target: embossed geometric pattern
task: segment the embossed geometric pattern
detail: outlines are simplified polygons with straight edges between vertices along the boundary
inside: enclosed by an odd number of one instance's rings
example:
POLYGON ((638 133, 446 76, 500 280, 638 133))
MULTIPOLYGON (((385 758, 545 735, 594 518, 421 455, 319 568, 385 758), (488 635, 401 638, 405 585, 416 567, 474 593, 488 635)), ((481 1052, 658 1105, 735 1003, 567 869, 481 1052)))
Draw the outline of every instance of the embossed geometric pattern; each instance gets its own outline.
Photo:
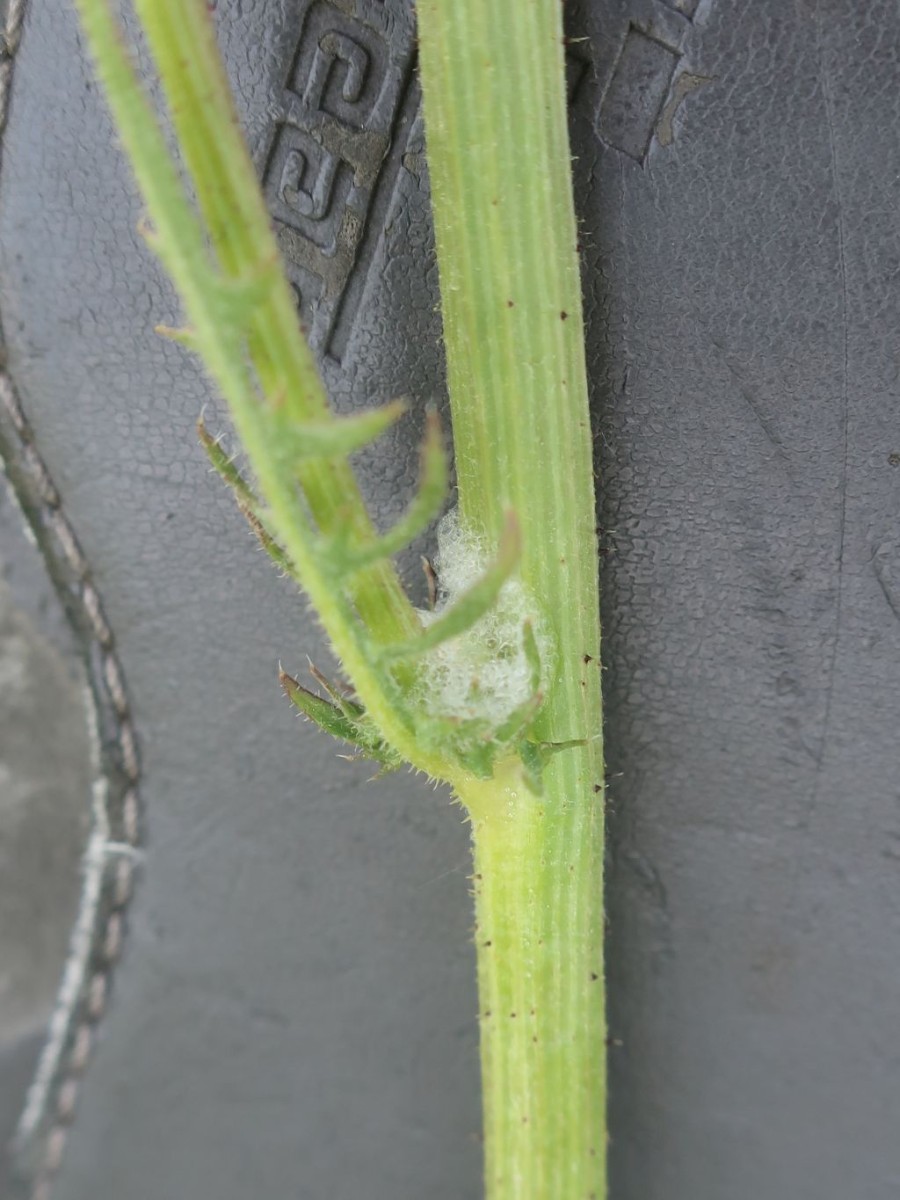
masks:
POLYGON ((645 157, 678 60, 676 51, 645 33, 634 25, 630 25, 599 111, 596 126, 598 134, 608 144, 640 162, 645 157))
MULTIPOLYGON (((263 174, 267 200, 304 323, 314 348, 335 364, 342 360, 378 238, 372 205, 381 209, 392 193, 419 101, 414 73, 414 23, 389 19, 380 0, 311 0, 301 9, 297 41, 287 69, 279 105, 275 109, 263 174)), ((619 54, 600 71, 590 38, 571 37, 566 49, 569 102, 574 105, 599 88, 601 99, 595 117, 595 131, 607 145, 640 162, 645 159, 678 62, 681 33, 697 7, 693 0, 653 0, 650 17, 623 26, 619 54)), ((578 15, 571 10, 567 22, 578 25, 578 15)))
POLYGON ((413 46, 412 27, 393 20, 389 31, 383 5, 363 0, 347 5, 315 0, 306 7, 274 124, 264 172, 266 196, 302 315, 315 349, 340 360, 361 288, 351 288, 351 277, 365 253, 369 211, 386 168, 394 174, 406 138, 391 136, 410 84, 413 46))
POLYGON ((663 0, 668 6, 690 19, 693 18, 698 6, 699 0, 663 0))

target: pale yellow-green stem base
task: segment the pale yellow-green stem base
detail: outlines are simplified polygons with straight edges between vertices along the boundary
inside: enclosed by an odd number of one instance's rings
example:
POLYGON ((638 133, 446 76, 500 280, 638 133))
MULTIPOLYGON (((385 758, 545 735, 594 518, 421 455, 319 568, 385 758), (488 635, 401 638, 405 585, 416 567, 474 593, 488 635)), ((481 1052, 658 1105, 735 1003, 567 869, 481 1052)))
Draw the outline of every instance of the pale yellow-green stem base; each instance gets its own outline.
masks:
POLYGON ((547 793, 541 800, 517 784, 513 775, 466 788, 465 799, 472 817, 485 1148, 485 1185, 487 1200, 602 1200, 606 1193, 605 1019, 603 997, 602 800, 586 805, 570 764, 558 763, 547 771, 547 793), (575 785, 568 799, 564 789, 575 785))

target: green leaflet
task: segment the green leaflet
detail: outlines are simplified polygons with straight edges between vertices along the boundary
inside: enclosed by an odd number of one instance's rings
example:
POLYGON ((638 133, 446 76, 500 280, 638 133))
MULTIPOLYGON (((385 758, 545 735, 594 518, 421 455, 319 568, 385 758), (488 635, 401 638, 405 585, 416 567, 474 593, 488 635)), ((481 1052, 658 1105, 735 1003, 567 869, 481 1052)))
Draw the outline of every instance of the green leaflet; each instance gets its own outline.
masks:
POLYGON ((407 511, 388 532, 368 542, 351 548, 345 544, 334 549, 333 557, 343 570, 356 571, 380 559, 393 557, 424 532, 441 511, 448 488, 448 471, 446 455, 443 448, 439 417, 431 410, 427 415, 425 435, 422 444, 419 488, 407 511))
POLYGON ((384 434, 407 410, 406 402, 397 400, 387 405, 349 416, 298 420, 286 404, 277 404, 272 421, 272 452, 290 469, 310 460, 343 458, 360 450, 384 434))
POLYGON ((201 416, 197 422, 197 432, 202 445, 213 468, 231 489, 238 507, 253 532, 266 552, 280 569, 291 575, 295 574, 288 557, 266 526, 259 501, 231 458, 227 455, 219 441, 210 435, 201 416))
POLYGON ((501 589, 516 569, 521 552, 521 536, 515 513, 508 509, 495 558, 486 568, 482 576, 448 609, 427 626, 423 633, 406 642, 388 646, 381 651, 381 659, 386 662, 420 658, 442 643, 466 632, 489 611, 497 599, 501 589))
POLYGON ((358 716, 351 717, 344 706, 321 698, 301 685, 295 678, 281 670, 279 678, 284 691, 291 701, 308 719, 333 736, 356 747, 361 756, 379 762, 383 767, 394 768, 401 766, 401 758, 385 744, 366 720, 361 708, 358 716))

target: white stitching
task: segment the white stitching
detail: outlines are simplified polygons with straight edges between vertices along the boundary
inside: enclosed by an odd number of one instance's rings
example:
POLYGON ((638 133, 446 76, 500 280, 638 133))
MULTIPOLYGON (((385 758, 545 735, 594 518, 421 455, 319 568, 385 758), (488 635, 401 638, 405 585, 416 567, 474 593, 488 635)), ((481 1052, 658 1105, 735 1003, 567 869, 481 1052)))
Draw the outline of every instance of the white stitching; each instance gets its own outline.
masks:
POLYGON ((98 594, 92 583, 84 582, 81 589, 81 600, 91 625, 93 636, 104 650, 108 649, 112 644, 112 633, 106 621, 98 594))
MULTIPOLYGON (((80 1077, 88 1065, 94 1040, 93 1028, 107 1008, 111 969, 121 954, 124 923, 123 912, 132 895, 135 860, 139 860, 140 812, 138 792, 139 762, 122 669, 96 588, 90 580, 89 566, 62 508, 60 496, 39 453, 6 365, 0 330, 0 406, 17 438, 16 459, 26 483, 27 497, 17 496, 23 510, 31 515, 35 535, 48 554, 45 533, 52 536, 58 558, 75 581, 74 598, 81 601, 76 619, 87 637, 88 659, 95 659, 91 708, 96 725, 102 718, 113 727, 128 785, 120 800, 115 794, 99 760, 99 739, 94 735, 97 777, 92 805, 93 828, 84 857, 84 880, 80 906, 47 1038, 16 1135, 20 1144, 39 1134, 52 1109, 54 1114, 40 1139, 43 1149, 31 1193, 32 1200, 49 1200, 52 1178, 58 1171, 76 1108, 80 1077), (114 840, 113 830, 120 831, 125 840, 114 840), (100 652, 92 651, 91 639, 100 652)), ((0 33, 0 138, 5 132, 9 109, 14 56, 20 41, 27 0, 9 0, 4 28, 0 33)))
POLYGON ((60 1087, 58 1092, 56 1108, 58 1119, 63 1123, 69 1124, 73 1118, 79 1084, 76 1079, 70 1077, 60 1087))
POLYGON ((7 55, 12 58, 17 48, 19 43, 27 0, 8 0, 6 23, 4 31, 4 42, 7 55))
POLYGON ((73 1077, 77 1077, 85 1068, 89 1060, 92 1042, 92 1033, 90 1027, 82 1024, 76 1032, 70 1054, 70 1067, 73 1077))
MULTIPOLYGON (((10 379, 3 370, 0 374, 0 398, 17 434, 23 439, 28 428, 10 379)), ((2 133, 3 126, 0 124, 0 133, 2 133)))
POLYGON ((126 844, 131 849, 135 848, 140 840, 139 809, 139 798, 136 790, 133 786, 128 791, 123 799, 122 806, 122 826, 126 844))
POLYGON ((128 778, 131 783, 136 783, 139 776, 139 767, 134 730, 130 720, 126 719, 121 722, 118 739, 122 757, 124 769, 128 778))
MULTIPOLYGON (((55 507, 49 511, 47 521, 62 550, 63 556, 75 574, 80 578, 88 573, 89 568, 69 523, 59 508, 55 507)), ((44 467, 44 479, 49 477, 44 467)))
POLYGON ((14 56, 19 44, 24 16, 26 0, 9 0, 3 32, 0 36, 0 134, 5 127, 7 117, 14 56))
MULTIPOLYGON (((42 461, 33 446, 25 442, 22 448, 22 456, 31 474, 41 500, 48 509, 55 510, 59 504, 59 496, 42 461)), ((53 518, 58 515, 54 511, 53 518)))
POLYGON ((117 713, 120 718, 125 716, 128 706, 121 670, 117 659, 112 653, 107 653, 104 658, 103 669, 104 680, 117 713))

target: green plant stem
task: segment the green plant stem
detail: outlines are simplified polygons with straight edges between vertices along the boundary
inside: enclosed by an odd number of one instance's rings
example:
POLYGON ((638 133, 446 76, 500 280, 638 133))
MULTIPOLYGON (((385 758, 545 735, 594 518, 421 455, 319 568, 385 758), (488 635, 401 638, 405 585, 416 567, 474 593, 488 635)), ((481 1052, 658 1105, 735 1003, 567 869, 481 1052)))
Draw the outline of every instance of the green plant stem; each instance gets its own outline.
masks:
POLYGON ((473 811, 474 879, 484 1114, 486 1195, 492 1200, 575 1200, 605 1197, 604 1057, 605 1051, 601 908, 598 893, 602 872, 602 818, 596 807, 581 806, 548 779, 543 799, 535 797, 512 777, 468 790, 468 802, 473 811))
POLYGON ((422 754, 411 727, 398 710, 395 687, 375 661, 373 647, 407 639, 422 629, 391 563, 384 559, 360 570, 344 590, 336 580, 321 548, 321 538, 353 532, 363 544, 375 535, 345 455, 310 464, 285 462, 283 441, 292 424, 301 431, 304 421, 320 422, 329 409, 309 348, 298 334, 296 314, 249 156, 240 134, 204 0, 159 0, 143 4, 151 48, 159 67, 201 208, 215 217, 210 232, 212 255, 202 227, 191 209, 154 114, 142 92, 108 0, 76 0, 86 34, 118 128, 154 225, 149 237, 180 293, 191 327, 188 334, 229 405, 234 423, 268 508, 269 523, 315 605, 330 640, 374 722, 401 755, 421 769, 439 774, 441 758, 422 754), (181 38, 173 30, 181 19, 181 38))
POLYGON ((605 1191, 605 1037, 602 904, 603 800, 597 563, 591 439, 565 94, 560 0, 420 0, 417 6, 423 94, 461 514, 467 524, 496 537, 507 505, 518 515, 523 543, 521 577, 553 627, 559 659, 536 729, 549 743, 583 738, 583 744, 557 753, 544 773, 544 796, 537 800, 509 771, 486 783, 457 780, 457 792, 472 815, 488 1200, 600 1200, 605 1191))
MULTIPOLYGON (((173 123, 221 269, 227 278, 243 281, 263 274, 268 264, 280 264, 280 257, 239 124, 209 17, 201 5, 183 0, 135 0, 135 7, 153 53, 167 97, 173 123)), ((328 414, 328 403, 311 351, 303 338, 297 336, 297 317, 293 297, 279 270, 248 318, 250 354, 264 394, 295 408, 298 420, 322 418, 328 414)), ((353 476, 345 461, 312 462, 298 473, 314 517, 327 535, 349 524, 364 538, 373 532, 353 476)), ((402 588, 389 562, 383 561, 361 573, 354 586, 354 602, 367 626, 388 640, 413 634, 418 627, 402 588)))

